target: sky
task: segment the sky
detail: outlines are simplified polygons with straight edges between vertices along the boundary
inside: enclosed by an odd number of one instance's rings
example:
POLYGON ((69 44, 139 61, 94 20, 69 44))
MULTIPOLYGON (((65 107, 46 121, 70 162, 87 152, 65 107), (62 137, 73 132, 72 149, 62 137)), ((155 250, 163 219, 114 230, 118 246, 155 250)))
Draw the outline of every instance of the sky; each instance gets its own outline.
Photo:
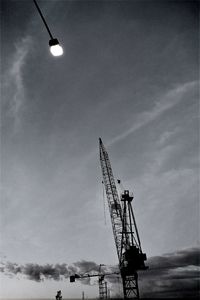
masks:
MULTIPOLYGON (((51 56, 48 46, 49 36, 32 1, 24 0, 1 0, 1 199, 0 209, 1 225, 0 241, 1 245, 1 264, 0 271, 1 298, 54 298, 57 290, 62 290, 63 298, 80 297, 83 290, 87 297, 98 297, 98 287, 95 280, 69 283, 69 275, 74 272, 98 271, 99 264, 105 264, 106 271, 115 268, 118 262, 107 204, 103 194, 102 178, 99 159, 98 138, 101 137, 109 154, 115 178, 121 179, 124 187, 134 193, 133 206, 143 251, 147 254, 150 270, 141 275, 140 282, 143 296, 169 296, 196 295, 199 259, 199 177, 198 173, 199 127, 198 20, 198 1, 143 0, 139 1, 98 1, 37 0, 53 35, 64 48, 64 56, 55 58, 51 56)), ((115 279, 109 278, 112 295, 119 293, 115 279)))

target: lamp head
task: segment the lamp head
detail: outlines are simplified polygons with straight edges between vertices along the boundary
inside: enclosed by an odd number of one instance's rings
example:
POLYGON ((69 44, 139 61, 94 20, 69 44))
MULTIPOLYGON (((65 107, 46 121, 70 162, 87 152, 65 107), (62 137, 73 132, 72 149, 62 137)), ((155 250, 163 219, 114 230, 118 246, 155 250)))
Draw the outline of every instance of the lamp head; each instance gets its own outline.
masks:
POLYGON ((49 40, 50 52, 51 52, 53 56, 61 56, 63 53, 63 49, 59 44, 58 40, 53 38, 54 39, 49 40))

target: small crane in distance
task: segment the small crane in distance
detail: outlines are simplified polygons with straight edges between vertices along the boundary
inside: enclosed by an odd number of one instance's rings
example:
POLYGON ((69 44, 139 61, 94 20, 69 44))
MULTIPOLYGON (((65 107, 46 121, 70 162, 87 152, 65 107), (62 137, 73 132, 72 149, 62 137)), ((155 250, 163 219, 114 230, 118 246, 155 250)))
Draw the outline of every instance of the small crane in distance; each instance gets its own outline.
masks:
POLYGON ((99 299, 102 300, 108 299, 109 294, 108 292, 107 281, 105 280, 105 276, 114 275, 119 275, 119 272, 108 272, 106 273, 102 272, 101 267, 106 265, 100 264, 99 268, 99 272, 94 274, 88 274, 90 273, 82 274, 75 274, 70 276, 70 282, 75 282, 76 279, 81 279, 85 278, 98 277, 99 293, 99 299))

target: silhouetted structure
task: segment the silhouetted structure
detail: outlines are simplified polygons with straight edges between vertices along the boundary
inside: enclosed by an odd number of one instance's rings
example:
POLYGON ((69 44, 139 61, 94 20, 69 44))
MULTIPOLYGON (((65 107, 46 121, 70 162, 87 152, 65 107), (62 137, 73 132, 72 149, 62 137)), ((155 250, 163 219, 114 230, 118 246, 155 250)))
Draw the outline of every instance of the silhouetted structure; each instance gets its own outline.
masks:
POLYGON ((99 277, 99 299, 107 299, 108 295, 107 287, 107 283, 104 278, 104 275, 100 276, 99 277))
POLYGON ((61 290, 59 290, 58 292, 57 290, 57 295, 55 296, 56 300, 62 300, 61 290))
MULTIPOLYGON (((119 266, 122 279, 124 299, 133 298, 139 299, 138 276, 137 271, 147 269, 144 263, 146 259, 146 255, 142 251, 141 244, 131 203, 134 197, 130 195, 128 190, 124 190, 121 196, 121 201, 120 201, 113 174, 110 161, 106 150, 103 144, 101 139, 99 139, 100 156, 100 160, 104 184, 108 202, 112 225, 113 232, 118 256, 119 262, 119 266)), ((121 182, 119 179, 118 181, 119 185, 121 182)))
POLYGON ((99 287, 99 299, 103 300, 108 298, 108 293, 107 282, 105 281, 105 277, 106 275, 110 275, 119 274, 119 272, 106 273, 102 273, 101 271, 101 267, 102 265, 100 263, 99 272, 96 274, 75 274, 71 276, 70 277, 70 282, 75 282, 76 279, 88 278, 95 277, 99 277, 98 281, 99 287))
MULTIPOLYGON (((107 299, 108 297, 108 293, 107 282, 105 280, 105 275, 103 274, 101 275, 99 275, 99 281, 98 279, 99 287, 99 299, 107 299)), ((101 267, 105 265, 100 264, 99 269, 99 274, 101 274, 101 267)))

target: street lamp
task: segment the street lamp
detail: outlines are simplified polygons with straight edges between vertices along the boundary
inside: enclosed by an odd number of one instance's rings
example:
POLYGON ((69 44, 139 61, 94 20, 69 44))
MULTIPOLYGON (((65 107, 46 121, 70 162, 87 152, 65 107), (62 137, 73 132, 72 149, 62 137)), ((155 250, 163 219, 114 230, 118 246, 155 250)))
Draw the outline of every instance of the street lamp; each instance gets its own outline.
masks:
POLYGON ((49 40, 50 52, 51 52, 53 56, 61 56, 63 53, 63 49, 60 44, 59 45, 58 39, 54 38, 53 37, 49 28, 39 7, 36 1, 37 0, 33 0, 34 3, 37 9, 44 24, 49 34, 51 39, 49 40))

